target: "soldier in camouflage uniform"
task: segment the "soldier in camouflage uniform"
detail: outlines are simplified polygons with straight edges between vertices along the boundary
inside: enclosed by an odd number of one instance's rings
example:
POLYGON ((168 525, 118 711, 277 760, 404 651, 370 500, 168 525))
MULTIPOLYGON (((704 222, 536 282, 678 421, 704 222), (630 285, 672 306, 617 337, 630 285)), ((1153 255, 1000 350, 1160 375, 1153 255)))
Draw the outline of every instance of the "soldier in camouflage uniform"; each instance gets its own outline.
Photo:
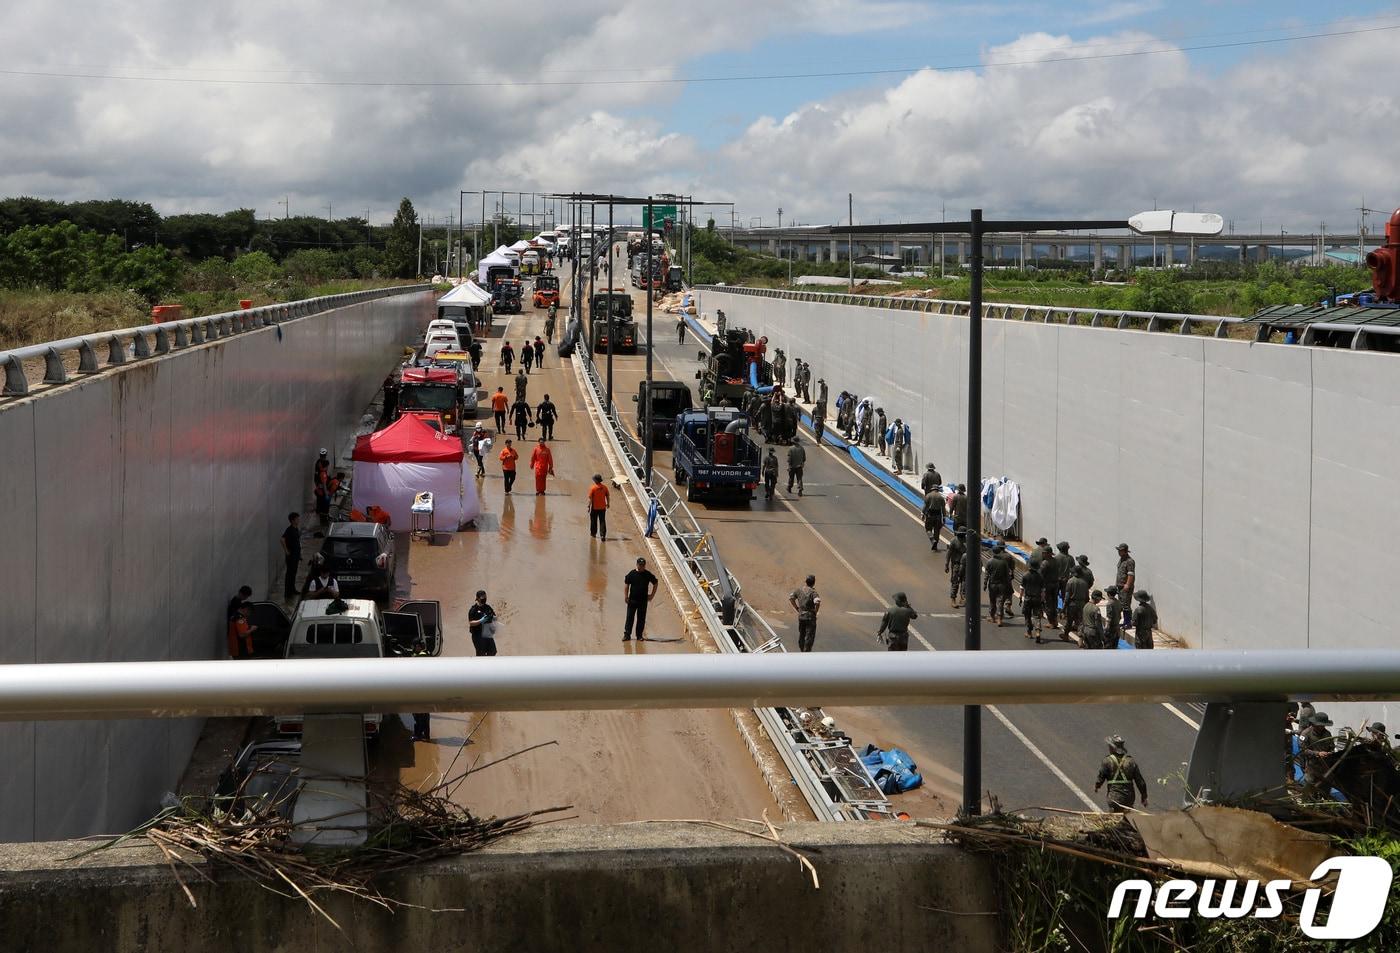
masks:
POLYGON ((1115 735, 1105 738, 1110 754, 1102 761, 1095 785, 1095 793, 1106 783, 1108 787, 1108 802, 1111 811, 1122 813, 1134 806, 1134 786, 1141 795, 1143 809, 1148 806, 1148 796, 1145 781, 1136 762, 1126 751, 1122 736, 1115 735))

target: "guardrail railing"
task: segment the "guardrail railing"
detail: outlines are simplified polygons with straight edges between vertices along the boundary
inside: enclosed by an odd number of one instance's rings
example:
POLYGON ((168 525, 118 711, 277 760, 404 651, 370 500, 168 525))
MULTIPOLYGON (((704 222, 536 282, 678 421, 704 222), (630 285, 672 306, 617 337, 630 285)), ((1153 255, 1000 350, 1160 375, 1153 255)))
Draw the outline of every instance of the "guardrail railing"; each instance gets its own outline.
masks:
MULTIPOLYGON (((1228 338, 1228 328, 1238 325, 1252 327, 1254 342, 1267 342, 1282 329, 1265 322, 1238 317, 1008 303, 983 303, 984 318, 1032 322, 1142 330, 1155 333, 1194 334, 1198 328, 1208 328, 1210 337, 1228 338)), ((696 290, 821 303, 828 303, 964 317, 970 313, 970 301, 791 290, 721 285, 699 285, 696 290)), ((1318 322, 1299 328, 1299 344, 1306 346, 1345 347, 1354 350, 1395 350, 1394 346, 1383 348, 1374 348, 1375 338, 1400 339, 1400 327, 1318 322)))
POLYGON ((43 359, 42 383, 52 385, 67 383, 70 378, 65 357, 77 356, 77 374, 93 374, 109 368, 158 356, 211 341, 374 299, 428 290, 431 285, 419 284, 345 293, 136 327, 107 331, 0 351, 0 368, 4 368, 4 382, 0 397, 19 397, 29 393, 31 383, 26 363, 43 359))
MULTIPOLYGON (((644 446, 613 416, 606 415, 606 390, 589 353, 582 348, 576 352, 588 386, 590 399, 604 424, 610 441, 628 469, 628 477, 639 497, 656 510, 656 535, 684 581, 721 652, 734 655, 785 654, 786 647, 766 621, 743 600, 740 582, 725 567, 714 539, 704 531, 670 482, 654 469, 649 483, 645 478, 644 446)), ((836 821, 891 818, 895 811, 856 754, 848 738, 822 722, 826 716, 819 707, 776 706, 753 709, 816 818, 836 821)))

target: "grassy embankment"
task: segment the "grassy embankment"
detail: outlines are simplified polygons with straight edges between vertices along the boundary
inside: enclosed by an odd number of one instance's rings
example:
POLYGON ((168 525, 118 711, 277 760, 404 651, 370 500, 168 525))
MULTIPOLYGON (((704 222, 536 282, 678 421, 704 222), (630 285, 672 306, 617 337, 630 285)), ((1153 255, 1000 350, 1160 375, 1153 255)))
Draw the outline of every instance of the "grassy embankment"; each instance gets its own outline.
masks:
MULTIPOLYGON (((1363 268, 1334 265, 1319 267, 1279 265, 1275 263, 1242 266, 1229 263, 1206 262, 1193 269, 1158 271, 1143 269, 1128 273, 1126 283, 1098 283, 1086 268, 1048 266, 1035 270, 988 270, 983 281, 985 301, 1097 309, 1130 310, 1244 317, 1272 305, 1315 303, 1331 293, 1359 290, 1370 286, 1369 273, 1363 268)), ((719 233, 695 232, 694 280, 698 285, 719 283, 780 288, 788 286, 789 263, 784 259, 731 246, 719 233)), ((869 285, 858 288, 861 293, 881 295, 918 293, 925 297, 967 300, 970 296, 970 278, 961 273, 943 277, 906 277, 897 285, 869 285)), ((792 275, 847 275, 846 263, 792 262, 792 275)), ((899 279, 873 269, 856 268, 857 285, 864 278, 899 279)))
MULTIPOLYGON (((88 293, 0 288, 0 350, 103 331, 149 324, 151 320, 150 306, 142 296, 130 291, 111 290, 88 293)), ((417 280, 375 279, 344 279, 311 285, 292 283, 262 283, 254 286, 216 291, 189 291, 173 294, 162 300, 183 305, 185 318, 238 310, 240 299, 251 299, 254 307, 320 296, 412 283, 417 280)))

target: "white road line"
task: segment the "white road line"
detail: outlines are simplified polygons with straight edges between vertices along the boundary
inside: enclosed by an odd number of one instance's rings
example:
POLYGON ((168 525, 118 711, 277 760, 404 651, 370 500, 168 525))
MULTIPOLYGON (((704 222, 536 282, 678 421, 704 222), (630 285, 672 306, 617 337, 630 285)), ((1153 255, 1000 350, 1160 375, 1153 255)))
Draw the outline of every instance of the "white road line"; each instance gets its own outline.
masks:
POLYGON ((1200 729, 1200 724, 1188 716, 1184 713, 1172 703, 1162 703, 1166 709, 1178 718, 1196 730, 1200 729))
MULTIPOLYGON (((849 461, 848 457, 827 444, 823 443, 819 446, 839 463, 859 478, 868 486, 877 491, 881 497, 885 499, 900 512, 922 527, 922 519, 912 513, 898 500, 892 497, 886 488, 870 479, 869 475, 862 471, 849 461)), ((1199 730, 1200 725, 1171 703, 1161 703, 1169 712, 1195 730, 1199 730)))
MULTIPOLYGON (((1084 804, 1091 810, 1098 811, 1100 807, 1056 765, 1052 762, 1050 758, 1008 719, 995 705, 985 705, 984 707, 1013 734, 1034 757, 1038 760, 1084 804)), ((837 559, 866 590, 878 601, 883 602, 884 598, 789 501, 779 498, 780 502, 790 510, 837 559)), ((929 651, 938 650, 911 625, 908 632, 929 651)))
MULTIPOLYGON (((919 618, 964 618, 964 614, 951 612, 939 613, 921 612, 919 618)), ((854 616, 871 617, 883 617, 884 611, 860 611, 848 610, 846 614, 854 616)))

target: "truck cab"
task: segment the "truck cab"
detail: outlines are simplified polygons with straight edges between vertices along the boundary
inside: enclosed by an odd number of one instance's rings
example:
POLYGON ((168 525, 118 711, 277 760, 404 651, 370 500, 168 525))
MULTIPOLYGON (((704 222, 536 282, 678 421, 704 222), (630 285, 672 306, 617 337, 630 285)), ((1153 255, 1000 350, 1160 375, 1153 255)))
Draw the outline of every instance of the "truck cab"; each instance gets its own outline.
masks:
POLYGON ((536 308, 545 308, 552 304, 557 306, 560 299, 560 287, 558 277, 551 272, 546 272, 539 275, 535 282, 532 304, 536 308))
POLYGON ((637 404, 637 433, 646 439, 647 410, 647 400, 650 393, 651 413, 651 439, 654 446, 672 446, 679 416, 693 407, 692 393, 688 385, 673 381, 652 381, 650 387, 645 380, 639 383, 639 393, 632 398, 637 404))
POLYGON ((594 294, 590 300, 590 322, 592 330, 592 347, 595 353, 607 353, 609 337, 613 338, 612 348, 614 352, 636 353, 638 348, 638 328, 633 316, 633 303, 630 295, 625 289, 611 289, 594 294), (608 318, 609 297, 611 300, 612 320, 610 329, 608 318))
MULTIPOLYGON (((426 415, 430 417, 442 416, 447 433, 459 432, 464 419, 463 397, 459 368, 432 365, 425 367, 406 367, 402 370, 397 407, 399 415, 426 415)), ((470 366, 470 354, 466 364, 470 366)))

